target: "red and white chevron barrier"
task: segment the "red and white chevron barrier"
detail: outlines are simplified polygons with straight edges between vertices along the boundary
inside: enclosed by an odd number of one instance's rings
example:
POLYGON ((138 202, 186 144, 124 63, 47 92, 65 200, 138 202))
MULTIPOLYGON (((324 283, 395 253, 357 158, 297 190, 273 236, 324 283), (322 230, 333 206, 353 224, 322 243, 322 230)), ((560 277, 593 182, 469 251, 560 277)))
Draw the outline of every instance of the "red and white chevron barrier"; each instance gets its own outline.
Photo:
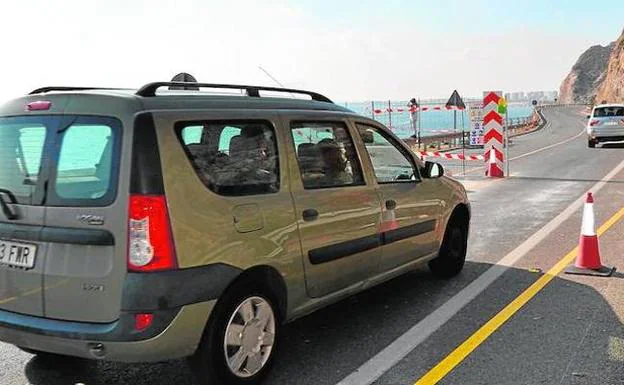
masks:
POLYGON ((449 153, 434 152, 422 151, 416 151, 416 154, 420 156, 421 158, 426 156, 431 157, 440 157, 448 159, 459 160, 466 160, 485 161, 485 155, 468 155, 449 153))
POLYGON ((488 156, 488 159, 493 161, 486 164, 486 175, 490 177, 504 177, 503 167, 504 163, 503 144, 503 119, 498 110, 498 104, 502 96, 502 91, 484 91, 483 108, 483 125, 485 133, 483 138, 485 152, 488 156))

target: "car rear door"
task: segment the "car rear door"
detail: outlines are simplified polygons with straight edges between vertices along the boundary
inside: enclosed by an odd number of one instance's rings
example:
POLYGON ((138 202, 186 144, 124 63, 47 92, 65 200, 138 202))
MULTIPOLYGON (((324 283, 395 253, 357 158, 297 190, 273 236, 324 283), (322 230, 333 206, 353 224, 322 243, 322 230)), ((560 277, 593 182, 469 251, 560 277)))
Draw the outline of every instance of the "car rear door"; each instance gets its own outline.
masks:
POLYGON ((379 126, 363 123, 356 123, 358 133, 375 175, 383 212, 380 230, 384 246, 379 271, 385 272, 421 258, 429 256, 436 252, 439 244, 438 230, 440 225, 441 205, 439 181, 421 179, 415 160, 410 151, 393 136, 379 126))
POLYGON ((40 241, 40 233, 45 220, 45 209, 42 205, 45 173, 40 172, 47 159, 45 150, 53 141, 53 137, 61 119, 53 117, 5 117, 0 119, 0 186, 0 194, 4 208, 0 212, 0 309, 35 316, 44 316, 42 288, 42 280, 48 244, 40 241))
MULTIPOLYGON (((122 124, 117 118, 97 116, 66 116, 61 123, 52 152, 56 161, 49 164, 49 180, 46 197, 46 214, 42 236, 47 249, 43 280, 44 313, 47 318, 88 322, 112 322, 119 316, 123 278, 126 272, 127 199, 116 199, 125 196, 125 190, 119 188, 120 172, 120 163, 130 164, 129 147, 122 161, 122 124)), ((122 180, 128 180, 129 167, 124 167, 122 180)))

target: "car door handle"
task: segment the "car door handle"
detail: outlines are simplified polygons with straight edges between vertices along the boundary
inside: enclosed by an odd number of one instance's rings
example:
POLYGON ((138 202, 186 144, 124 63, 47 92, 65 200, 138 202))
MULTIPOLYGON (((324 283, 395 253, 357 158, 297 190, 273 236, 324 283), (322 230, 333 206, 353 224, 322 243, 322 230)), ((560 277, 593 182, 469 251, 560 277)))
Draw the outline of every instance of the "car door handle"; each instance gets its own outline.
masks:
POLYGON ((314 209, 307 209, 302 212, 302 217, 304 221, 312 221, 317 219, 319 215, 318 211, 314 209))
POLYGON ((388 200, 385 202, 385 206, 387 210, 392 210, 396 209, 397 205, 397 202, 394 200, 388 200))

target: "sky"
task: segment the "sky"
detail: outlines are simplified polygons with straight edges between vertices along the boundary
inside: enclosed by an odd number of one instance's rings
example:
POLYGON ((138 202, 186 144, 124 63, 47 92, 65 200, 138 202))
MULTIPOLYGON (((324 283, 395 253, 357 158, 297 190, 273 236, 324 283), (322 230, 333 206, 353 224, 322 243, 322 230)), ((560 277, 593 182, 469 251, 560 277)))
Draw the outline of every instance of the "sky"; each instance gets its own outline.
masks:
POLYGON ((462 96, 480 96, 483 90, 493 89, 506 91, 556 90, 580 54, 592 45, 605 45, 618 38, 624 26, 624 7, 623 0, 579 1, 508 0, 496 1, 297 0, 252 1, 170 0, 0 0, 0 45, 0 102, 22 95, 40 86, 57 85, 117 87, 139 87, 147 82, 169 80, 178 72, 189 72, 203 82, 277 86, 259 67, 263 68, 286 87, 309 89, 322 93, 336 101, 403 100, 411 98, 445 98, 456 88, 462 96))

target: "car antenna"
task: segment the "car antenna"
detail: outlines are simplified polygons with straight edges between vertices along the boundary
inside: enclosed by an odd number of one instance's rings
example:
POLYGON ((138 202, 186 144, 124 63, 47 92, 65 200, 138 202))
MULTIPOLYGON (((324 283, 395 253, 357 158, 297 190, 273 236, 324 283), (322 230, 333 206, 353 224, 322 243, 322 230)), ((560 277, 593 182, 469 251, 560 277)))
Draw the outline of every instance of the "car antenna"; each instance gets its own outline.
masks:
MULTIPOLYGON (((259 69, 263 72, 272 80, 281 87, 283 88, 287 88, 285 86, 274 77, 267 71, 261 66, 258 66, 259 69)), ((290 93, 293 98, 295 98, 295 95, 292 93, 290 93)))

